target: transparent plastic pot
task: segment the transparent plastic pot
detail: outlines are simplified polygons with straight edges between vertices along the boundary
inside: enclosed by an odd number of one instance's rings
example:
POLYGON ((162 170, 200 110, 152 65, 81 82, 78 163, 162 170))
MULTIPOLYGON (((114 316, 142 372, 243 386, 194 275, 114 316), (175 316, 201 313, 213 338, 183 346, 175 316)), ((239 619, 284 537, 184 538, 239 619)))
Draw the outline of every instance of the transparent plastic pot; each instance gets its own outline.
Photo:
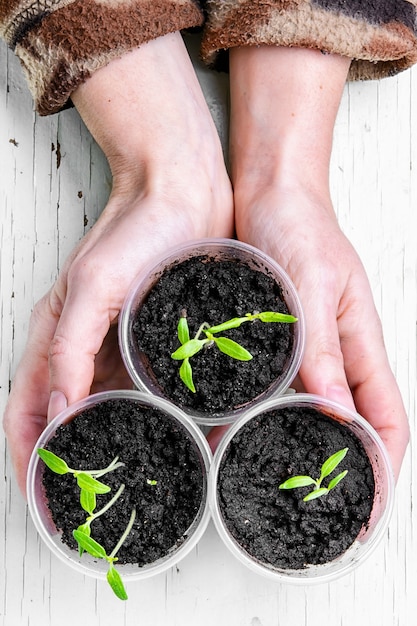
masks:
POLYGON ((212 426, 231 423, 250 407, 268 397, 284 394, 297 374, 302 360, 304 350, 305 330, 304 316, 299 298, 292 281, 283 269, 271 258, 253 246, 231 239, 204 239, 191 242, 168 251, 152 264, 146 267, 133 284, 127 296, 121 311, 119 322, 119 341, 120 349, 125 366, 135 386, 140 390, 170 400, 156 380, 139 347, 133 331, 133 323, 137 312, 146 298, 165 270, 196 256, 207 255, 216 260, 237 260, 250 268, 272 277, 280 286, 290 314, 294 315, 298 320, 293 326, 293 342, 292 351, 288 358, 285 371, 265 390, 243 406, 216 412, 197 411, 187 406, 181 406, 181 409, 199 424, 212 426))
POLYGON ((383 538, 392 514, 394 499, 395 481, 389 457, 385 447, 379 436, 366 420, 356 413, 334 402, 313 394, 296 394, 264 401, 248 411, 230 427, 221 441, 215 453, 209 478, 209 498, 213 520, 219 534, 226 546, 238 560, 253 571, 279 582, 293 584, 327 583, 349 573, 367 559, 383 538), (343 425, 360 440, 367 454, 372 467, 375 485, 374 500, 369 520, 359 533, 356 539, 346 551, 335 559, 324 564, 311 565, 298 569, 288 569, 275 567, 268 563, 260 561, 246 551, 232 535, 223 517, 219 503, 218 484, 220 468, 225 454, 231 441, 245 424, 263 414, 292 406, 307 407, 315 409, 343 425))
POLYGON ((110 391, 96 394, 74 404, 57 416, 47 427, 38 440, 30 459, 27 481, 27 492, 29 511, 39 535, 55 556, 80 573, 99 579, 105 580, 108 566, 104 559, 96 559, 85 552, 80 558, 77 550, 72 549, 62 542, 60 533, 55 526, 48 508, 46 496, 42 483, 42 476, 45 466, 37 453, 37 449, 45 447, 59 426, 64 425, 75 419, 86 409, 109 400, 124 399, 140 405, 157 409, 182 426, 195 447, 196 453, 200 461, 203 485, 203 495, 199 509, 191 525, 184 534, 185 539, 179 546, 175 546, 163 557, 153 562, 140 567, 136 564, 124 563, 117 563, 117 568, 124 582, 128 583, 146 578, 160 573, 175 565, 193 549, 205 531, 210 516, 207 495, 207 480, 212 457, 210 449, 205 438, 197 426, 175 406, 162 399, 135 391, 110 391))

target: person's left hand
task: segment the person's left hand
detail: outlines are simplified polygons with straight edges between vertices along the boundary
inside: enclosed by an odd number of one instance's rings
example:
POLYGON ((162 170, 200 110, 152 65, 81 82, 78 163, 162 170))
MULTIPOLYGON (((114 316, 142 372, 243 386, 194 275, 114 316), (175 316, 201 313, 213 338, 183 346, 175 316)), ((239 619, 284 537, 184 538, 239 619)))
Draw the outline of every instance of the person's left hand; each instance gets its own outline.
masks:
MULTIPOLYGON (((381 323, 375 307, 368 279, 358 255, 339 227, 330 197, 329 184, 329 167, 334 123, 350 60, 308 49, 287 49, 266 47, 233 49, 230 54, 231 100, 231 170, 234 189, 236 230, 238 238, 259 248, 276 260, 287 272, 297 288, 306 319, 306 340, 305 353, 299 373, 303 390, 331 399, 359 412, 379 433, 391 457, 394 473, 398 477, 409 436, 408 420, 399 389, 390 367, 384 343, 381 323)), ((219 427, 212 430, 208 438, 214 450, 226 428, 219 427)))

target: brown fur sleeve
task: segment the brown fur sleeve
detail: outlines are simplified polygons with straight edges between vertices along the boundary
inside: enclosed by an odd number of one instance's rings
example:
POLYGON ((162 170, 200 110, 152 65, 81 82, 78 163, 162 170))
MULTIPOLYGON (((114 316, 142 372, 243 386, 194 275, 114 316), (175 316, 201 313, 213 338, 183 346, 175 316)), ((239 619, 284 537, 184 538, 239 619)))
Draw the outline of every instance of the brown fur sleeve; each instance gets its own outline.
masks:
POLYGON ((199 3, 195 0, 0 0, 0 35, 5 39, 21 60, 37 110, 42 115, 53 113, 65 107, 74 89, 97 69, 145 42, 170 32, 201 25, 203 21, 203 14, 199 3))
POLYGON ((416 18, 416 0, 206 0, 209 17, 202 45, 202 56, 209 65, 215 65, 220 52, 232 47, 265 44, 269 45, 307 47, 338 54, 353 59, 349 79, 377 78, 394 74, 409 67, 417 61, 416 18))

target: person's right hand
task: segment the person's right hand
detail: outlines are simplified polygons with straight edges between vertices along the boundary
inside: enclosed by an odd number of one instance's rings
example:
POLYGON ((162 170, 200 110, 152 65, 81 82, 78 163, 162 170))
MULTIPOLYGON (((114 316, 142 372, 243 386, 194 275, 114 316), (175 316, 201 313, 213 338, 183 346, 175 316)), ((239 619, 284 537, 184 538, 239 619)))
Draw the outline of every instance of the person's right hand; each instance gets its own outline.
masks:
POLYGON ((202 237, 227 237, 233 235, 233 198, 218 135, 181 37, 177 32, 151 42, 98 71, 73 94, 73 101, 90 130, 108 158, 113 177, 113 189, 108 204, 97 222, 72 253, 50 291, 36 305, 32 315, 27 346, 15 376, 4 418, 4 425, 19 486, 24 494, 27 465, 34 445, 47 422, 66 406, 98 390, 131 386, 121 365, 115 329, 119 312, 131 282, 146 263, 175 244, 202 237))

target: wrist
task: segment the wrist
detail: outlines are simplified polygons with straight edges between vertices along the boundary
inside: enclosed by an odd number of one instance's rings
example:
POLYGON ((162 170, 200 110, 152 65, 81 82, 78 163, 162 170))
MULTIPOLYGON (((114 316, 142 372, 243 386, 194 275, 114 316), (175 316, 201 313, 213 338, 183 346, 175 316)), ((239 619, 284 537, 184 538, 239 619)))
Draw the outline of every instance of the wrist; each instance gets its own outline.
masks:
POLYGON ((227 207, 228 214, 232 205, 230 182, 226 171, 219 137, 188 53, 180 34, 174 33, 149 42, 100 69, 75 91, 73 100, 90 131, 104 152, 109 162, 113 178, 112 197, 120 204, 138 201, 145 197, 155 199, 155 203, 175 204, 179 207, 186 205, 191 209, 199 208, 199 212, 220 213, 218 206, 227 207))
POLYGON ((235 187, 239 187, 251 180, 260 188, 262 184, 294 187, 303 185, 318 193, 327 188, 334 125, 350 62, 349 59, 333 55, 324 55, 315 50, 282 48, 270 46, 237 48, 230 51, 231 114, 230 148, 232 177, 235 187))
MULTIPOLYGON (((113 172, 113 167, 120 171, 130 166, 137 169, 142 162, 151 163, 162 151, 163 145, 175 131, 182 130, 183 118, 187 116, 195 117, 195 111, 190 111, 193 102, 195 110, 203 97, 194 70, 180 33, 176 32, 150 41, 114 60, 90 76, 72 95, 72 100, 88 128, 108 159, 113 172)), ((190 123, 189 134, 194 131, 190 123)))

